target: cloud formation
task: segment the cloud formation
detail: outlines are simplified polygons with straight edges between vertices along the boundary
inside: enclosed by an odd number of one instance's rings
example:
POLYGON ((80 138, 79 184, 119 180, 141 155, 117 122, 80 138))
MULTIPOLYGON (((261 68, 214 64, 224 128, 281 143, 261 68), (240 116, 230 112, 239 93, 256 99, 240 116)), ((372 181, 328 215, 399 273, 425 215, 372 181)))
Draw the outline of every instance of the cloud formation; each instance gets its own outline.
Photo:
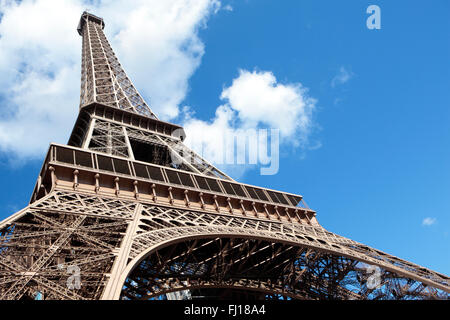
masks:
MULTIPOLYGON (((242 137, 247 140, 253 129, 276 129, 279 133, 280 143, 296 146, 304 147, 308 145, 308 139, 313 126, 312 116, 315 109, 316 100, 308 96, 307 90, 299 83, 279 83, 273 73, 268 71, 256 71, 240 70, 238 75, 229 87, 224 88, 221 94, 221 99, 225 102, 216 109, 215 117, 209 121, 200 120, 188 113, 184 120, 184 126, 187 133, 186 143, 190 145, 207 159, 213 159, 223 164, 225 155, 234 152, 229 148, 238 147, 228 143, 228 137, 242 137)), ((259 146, 267 141, 258 141, 259 146)), ((246 150, 239 150, 241 154, 246 150)))
POLYGON ((435 218, 429 217, 425 217, 427 218, 424 218, 422 222, 422 226, 429 226, 434 225, 437 221, 437 219, 435 218))
POLYGON ((233 11, 233 7, 232 6, 228 4, 229 5, 225 5, 223 8, 223 10, 227 11, 231 11, 229 12, 233 11))
POLYGON ((95 1, 71 0, 61 1, 45 0, 25 1, 0 0, 0 109, 0 151, 9 152, 20 158, 34 158, 42 156, 50 141, 65 143, 75 120, 79 99, 81 52, 81 39, 75 30, 81 14, 86 8, 104 18, 106 23, 105 32, 125 69, 129 72, 138 89, 160 118, 168 120, 179 115, 178 106, 187 93, 189 79, 199 65, 204 52, 204 45, 198 36, 199 29, 204 27, 209 17, 221 7, 218 0, 133 0, 107 0, 95 1))
POLYGON ((350 80, 354 75, 351 71, 348 71, 345 67, 341 66, 338 72, 333 78, 331 82, 331 87, 336 87, 336 86, 344 84, 350 80))

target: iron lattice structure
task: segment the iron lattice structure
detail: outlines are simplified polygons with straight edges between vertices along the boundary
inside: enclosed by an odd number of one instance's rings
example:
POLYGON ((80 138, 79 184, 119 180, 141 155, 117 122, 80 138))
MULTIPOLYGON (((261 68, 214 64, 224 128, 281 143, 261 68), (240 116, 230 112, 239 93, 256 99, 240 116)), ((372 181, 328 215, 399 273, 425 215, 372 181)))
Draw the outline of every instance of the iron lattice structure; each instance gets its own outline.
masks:
POLYGON ((0 223, 0 299, 72 299, 237 298, 256 299, 283 298, 306 299, 448 299, 450 290, 448 277, 325 230, 317 221, 316 212, 308 207, 301 196, 239 183, 235 181, 183 145, 184 131, 179 126, 158 120, 134 87, 118 61, 103 32, 104 24, 102 19, 85 12, 81 18, 78 30, 83 39, 80 111, 68 145, 51 144, 28 206, 0 223))

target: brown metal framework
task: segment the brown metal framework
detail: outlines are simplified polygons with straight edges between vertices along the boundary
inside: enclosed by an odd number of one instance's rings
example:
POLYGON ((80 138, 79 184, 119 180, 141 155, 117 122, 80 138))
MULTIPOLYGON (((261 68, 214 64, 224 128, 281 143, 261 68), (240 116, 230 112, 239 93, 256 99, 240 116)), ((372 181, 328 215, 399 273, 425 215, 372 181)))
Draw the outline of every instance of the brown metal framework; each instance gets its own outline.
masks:
POLYGON ((134 87, 115 56, 103 32, 104 24, 102 19, 84 12, 77 31, 83 36, 82 75, 80 112, 68 145, 51 145, 41 170, 29 205, 0 223, 0 299, 188 299, 207 298, 280 299, 449 299, 450 287, 448 277, 327 231, 317 221, 316 212, 308 207, 301 196, 236 182, 183 144, 184 133, 181 127, 158 120, 134 87), (374 274, 379 278, 374 286, 374 274))

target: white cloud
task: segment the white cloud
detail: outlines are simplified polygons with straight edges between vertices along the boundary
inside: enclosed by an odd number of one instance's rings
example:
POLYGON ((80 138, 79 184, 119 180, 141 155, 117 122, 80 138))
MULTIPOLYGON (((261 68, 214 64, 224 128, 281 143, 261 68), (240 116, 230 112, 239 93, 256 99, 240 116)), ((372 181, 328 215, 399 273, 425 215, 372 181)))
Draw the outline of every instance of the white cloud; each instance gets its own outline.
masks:
POLYGON ((437 218, 427 217, 423 219, 422 224, 424 226, 429 226, 433 225, 437 222, 437 218))
POLYGON ((354 75, 351 71, 348 71, 344 66, 340 67, 339 71, 336 75, 332 80, 331 83, 331 87, 337 87, 335 86, 340 85, 344 84, 350 80, 354 75))
POLYGON ((240 70, 239 77, 235 78, 231 86, 223 90, 221 98, 228 101, 228 105, 237 112, 242 125, 245 128, 256 127, 262 124, 272 128, 279 129, 283 138, 293 138, 299 142, 306 142, 311 126, 311 116, 316 101, 307 96, 307 90, 302 87, 299 83, 284 84, 278 83, 274 75, 270 72, 264 72, 240 70))
MULTIPOLYGON (((226 102, 216 109, 215 117, 209 121, 204 121, 196 118, 192 113, 188 112, 183 124, 187 134, 186 143, 207 159, 216 159, 215 163, 223 163, 226 153, 233 153, 233 145, 227 144, 228 137, 245 135, 249 129, 262 128, 275 129, 279 130, 281 144, 305 147, 309 144, 309 136, 313 126, 312 117, 315 106, 316 100, 308 96, 307 90, 298 83, 290 83, 284 84, 278 83, 273 73, 266 71, 254 71, 240 70, 238 77, 233 80, 231 86, 224 88, 220 97, 226 102)), ((242 165, 239 169, 239 174, 243 174, 242 165)), ((312 149, 321 147, 317 143, 312 149)), ((262 141, 258 141, 258 147, 261 146, 262 141)), ((225 166, 229 170, 234 168, 225 166)))
POLYGON ((150 104, 155 113, 164 120, 178 116, 178 106, 188 91, 188 80, 199 65, 204 51, 204 46, 197 34, 199 29, 204 26, 209 16, 220 8, 220 2, 216 0, 137 0, 133 1, 117 0, 90 1, 76 0, 57 1, 49 0, 22 1, 0 0, 0 101, 1 105, 0 128, 0 150, 11 152, 19 158, 32 158, 42 156, 50 141, 66 143, 75 119, 79 102, 81 51, 81 39, 75 30, 82 12, 88 7, 91 12, 104 18, 106 23, 105 31, 123 65, 144 97, 151 97, 150 104))
POLYGON ((183 125, 187 135, 185 142, 185 144, 200 154, 204 158, 211 162, 216 164, 224 162, 225 146, 224 138, 226 133, 234 132, 233 122, 236 116, 232 109, 229 106, 223 105, 216 108, 215 117, 209 122, 198 119, 195 117, 195 113, 191 111, 189 107, 184 107, 185 114, 183 125))
POLYGON ((223 10, 227 11, 231 11, 229 12, 233 11, 233 7, 232 6, 228 4, 229 5, 225 5, 223 8, 223 10))

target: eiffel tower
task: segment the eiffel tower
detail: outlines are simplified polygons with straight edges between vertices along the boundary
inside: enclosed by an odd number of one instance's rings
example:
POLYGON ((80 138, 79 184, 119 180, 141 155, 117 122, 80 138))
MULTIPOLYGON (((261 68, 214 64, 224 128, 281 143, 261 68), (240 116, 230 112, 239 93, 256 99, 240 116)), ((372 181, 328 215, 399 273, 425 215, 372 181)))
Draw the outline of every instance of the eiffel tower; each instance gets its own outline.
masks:
POLYGON ((315 211, 308 207, 301 196, 240 183, 231 178, 184 145, 185 133, 180 126, 159 120, 138 92, 118 61, 103 31, 105 25, 103 19, 84 11, 77 30, 82 37, 82 66, 80 107, 79 114, 67 145, 51 144, 40 172, 28 206, 0 223, 0 299, 34 299, 38 300, 83 299, 131 300, 138 299, 294 299, 448 299, 450 291, 449 277, 325 230, 318 222, 315 211))

